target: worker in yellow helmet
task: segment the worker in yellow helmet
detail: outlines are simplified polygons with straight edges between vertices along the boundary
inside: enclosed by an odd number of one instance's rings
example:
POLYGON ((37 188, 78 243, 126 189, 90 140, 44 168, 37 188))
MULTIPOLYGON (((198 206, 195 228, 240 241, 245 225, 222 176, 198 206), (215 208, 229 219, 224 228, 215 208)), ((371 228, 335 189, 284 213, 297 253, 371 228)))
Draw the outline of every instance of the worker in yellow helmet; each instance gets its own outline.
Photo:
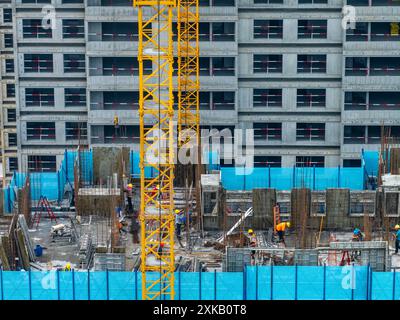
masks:
POLYGON ((399 254, 398 253, 400 246, 400 225, 396 224, 395 227, 395 254, 399 254))
POLYGON ((115 116, 113 121, 115 129, 116 128, 120 127, 119 126, 119 120, 118 116, 115 116))
POLYGON ((282 222, 276 225, 276 230, 278 234, 279 238, 279 242, 283 242, 286 247, 284 236, 285 236, 285 232, 286 228, 290 228, 291 225, 290 222, 282 222))
POLYGON ((252 229, 249 229, 248 232, 248 234, 250 242, 250 247, 256 247, 257 245, 257 239, 256 235, 252 229))
MULTIPOLYGON (((254 233, 253 229, 249 229, 248 232, 249 242, 249 246, 253 248, 257 247, 257 238, 255 232, 254 233)), ((255 250, 251 250, 251 265, 254 265, 255 263, 255 255, 256 251, 255 250)))
POLYGON ((133 205, 132 201, 133 191, 133 185, 132 183, 128 183, 124 191, 126 194, 127 206, 127 210, 129 214, 132 214, 133 212, 133 205))
POLYGON ((64 266, 64 271, 71 271, 71 265, 68 261, 65 267, 64 266))

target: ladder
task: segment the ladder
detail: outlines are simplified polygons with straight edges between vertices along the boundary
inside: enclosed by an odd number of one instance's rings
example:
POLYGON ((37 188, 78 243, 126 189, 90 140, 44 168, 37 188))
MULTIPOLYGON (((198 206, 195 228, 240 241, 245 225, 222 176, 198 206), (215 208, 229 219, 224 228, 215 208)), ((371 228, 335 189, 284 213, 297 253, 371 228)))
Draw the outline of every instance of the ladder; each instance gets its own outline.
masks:
POLYGON ((41 219, 42 213, 47 212, 47 214, 51 221, 55 221, 57 224, 57 220, 55 215, 49 203, 48 199, 44 196, 40 196, 40 198, 38 204, 38 209, 39 209, 34 215, 32 222, 32 226, 34 226, 36 222, 36 230, 38 227, 41 219))

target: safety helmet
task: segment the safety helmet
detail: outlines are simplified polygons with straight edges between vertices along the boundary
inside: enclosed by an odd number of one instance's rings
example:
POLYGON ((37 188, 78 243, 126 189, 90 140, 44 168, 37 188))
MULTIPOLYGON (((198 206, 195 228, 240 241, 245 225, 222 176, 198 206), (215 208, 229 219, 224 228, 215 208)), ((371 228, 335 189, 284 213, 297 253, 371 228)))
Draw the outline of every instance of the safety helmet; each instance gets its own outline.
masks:
POLYGON ((252 228, 251 230, 250 228, 248 231, 249 234, 252 234, 253 232, 252 228))
POLYGON ((353 232, 355 235, 359 234, 360 232, 361 231, 357 228, 355 228, 353 232))
POLYGON ((397 230, 400 229, 400 225, 396 224, 398 225, 395 225, 395 229, 397 230))
POLYGON ((128 185, 128 188, 133 188, 133 186, 130 182, 128 185))
POLYGON ((66 268, 69 269, 71 268, 71 264, 69 262, 66 264, 66 268))
POLYGON ((160 247, 164 247, 164 243, 162 242, 160 242, 160 247))
POLYGON ((291 227, 291 223, 290 222, 286 222, 286 225, 289 229, 291 227))
POLYGON ((175 213, 177 214, 181 212, 181 210, 179 209, 175 209, 175 213))

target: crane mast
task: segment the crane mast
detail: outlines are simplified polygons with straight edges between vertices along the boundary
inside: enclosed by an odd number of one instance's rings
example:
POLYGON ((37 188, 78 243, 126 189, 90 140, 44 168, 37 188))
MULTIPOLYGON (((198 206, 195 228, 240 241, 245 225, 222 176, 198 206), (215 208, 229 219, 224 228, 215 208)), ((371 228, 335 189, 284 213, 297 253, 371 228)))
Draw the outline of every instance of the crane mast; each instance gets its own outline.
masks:
MULTIPOLYGON (((178 0, 177 13, 177 46, 178 66, 177 73, 178 95, 178 146, 185 152, 189 152, 194 165, 194 170, 195 176, 193 180, 195 188, 197 217, 200 227, 202 224, 200 205, 201 201, 200 183, 201 167, 200 115, 199 108, 199 90, 200 86, 199 79, 199 9, 198 0, 178 0)), ((188 176, 191 171, 187 165, 183 169, 184 177, 184 183, 191 181, 193 177, 188 176)), ((190 206, 186 206, 187 211, 190 206)), ((187 217, 189 212, 186 212, 187 217)))
POLYGON ((134 4, 138 9, 138 22, 139 36, 138 51, 139 73, 139 108, 140 130, 140 173, 141 203, 139 216, 141 229, 141 256, 142 300, 167 299, 174 300, 174 271, 175 267, 174 250, 174 191, 173 187, 174 173, 173 100, 173 70, 172 11, 176 4, 175 0, 134 0, 134 4))
POLYGON ((199 131, 199 123, 200 119, 199 112, 199 49, 198 42, 199 33, 198 31, 199 23, 198 0, 178 0, 177 15, 178 45, 178 101, 178 131, 180 135, 179 140, 179 147, 189 143, 194 146, 198 146, 200 142, 199 131))
MULTIPOLYGON (((140 137, 141 203, 140 211, 141 245, 142 300, 174 299, 174 271, 175 267, 174 244, 174 225, 175 221, 174 208, 174 140, 173 123, 174 119, 173 100, 173 33, 172 28, 173 8, 177 7, 178 42, 177 46, 178 66, 178 147, 188 147, 196 153, 198 164, 200 164, 199 105, 199 66, 198 25, 199 19, 198 0, 134 0, 134 6, 138 8, 138 20, 139 38, 138 51, 139 73, 139 103, 140 137)), ((199 165, 197 165, 196 176, 199 181, 199 165)), ((197 202, 200 197, 196 181, 197 202)))

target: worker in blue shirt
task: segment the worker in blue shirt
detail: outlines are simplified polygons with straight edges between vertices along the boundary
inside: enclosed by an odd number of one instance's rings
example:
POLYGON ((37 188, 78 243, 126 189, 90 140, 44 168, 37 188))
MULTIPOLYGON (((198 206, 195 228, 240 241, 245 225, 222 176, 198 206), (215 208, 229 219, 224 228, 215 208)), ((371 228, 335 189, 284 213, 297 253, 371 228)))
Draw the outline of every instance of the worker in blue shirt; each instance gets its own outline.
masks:
POLYGON ((364 237, 364 236, 360 229, 356 228, 355 228, 353 232, 352 241, 363 241, 364 237))
POLYGON ((183 210, 179 209, 175 209, 175 229, 178 240, 181 240, 181 229, 184 224, 184 220, 185 218, 183 210))
POLYGON ((395 227, 396 232, 395 235, 395 254, 399 254, 398 253, 400 246, 400 225, 397 224, 395 227))

